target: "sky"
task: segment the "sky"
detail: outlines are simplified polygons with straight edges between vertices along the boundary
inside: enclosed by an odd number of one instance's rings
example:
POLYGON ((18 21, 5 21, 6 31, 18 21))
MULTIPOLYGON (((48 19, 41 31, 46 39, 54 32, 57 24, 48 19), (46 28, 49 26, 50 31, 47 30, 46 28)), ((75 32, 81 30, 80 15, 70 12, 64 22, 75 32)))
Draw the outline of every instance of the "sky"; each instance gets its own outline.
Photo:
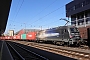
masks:
POLYGON ((44 29, 51 28, 59 26, 61 26, 65 25, 66 21, 62 20, 59 19, 64 18, 68 19, 66 17, 66 13, 65 6, 66 4, 72 1, 73 0, 12 0, 10 11, 7 24, 5 33, 7 33, 9 29, 10 30, 14 30, 16 32, 22 29, 44 29))

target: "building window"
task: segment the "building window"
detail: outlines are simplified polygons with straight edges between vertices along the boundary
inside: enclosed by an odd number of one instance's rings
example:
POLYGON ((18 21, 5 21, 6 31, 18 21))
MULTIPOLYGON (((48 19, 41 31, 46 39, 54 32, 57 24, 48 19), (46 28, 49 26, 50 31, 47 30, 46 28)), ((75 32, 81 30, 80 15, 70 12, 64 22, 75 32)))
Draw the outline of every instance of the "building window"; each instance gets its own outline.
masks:
POLYGON ((76 21, 74 21, 70 23, 72 24, 70 25, 74 25, 75 26, 76 25, 76 21))
POLYGON ((86 20, 86 24, 90 24, 90 18, 87 18, 86 20))
POLYGON ((79 13, 81 14, 77 14, 77 19, 83 19, 84 17, 84 13, 79 13))
POLYGON ((67 7, 66 12, 69 12, 77 9, 85 6, 86 5, 90 4, 90 0, 85 0, 81 2, 68 8, 67 7))
POLYGON ((82 3, 82 8, 83 6, 83 1, 82 3))
POLYGON ((85 16, 86 18, 90 17, 90 10, 86 10, 88 11, 85 11, 85 16))
POLYGON ((75 21, 76 19, 76 15, 72 15, 74 16, 71 16, 71 21, 75 21))
POLYGON ((82 3, 78 3, 80 4, 77 4, 75 8, 77 9, 82 7, 82 3))
POLYGON ((88 17, 88 13, 86 11, 85 16, 88 17))
POLYGON ((86 5, 90 4, 90 0, 86 0, 86 5))
POLYGON ((78 19, 78 25, 83 25, 84 23, 84 19, 80 19, 79 21, 78 19))
POLYGON ((82 2, 83 4, 84 7, 86 4, 86 2, 85 1, 82 2))
POLYGON ((90 11, 88 12, 87 13, 87 17, 90 17, 90 11))
POLYGON ((90 4, 90 0, 86 0, 82 2, 83 4, 83 6, 90 4))
POLYGON ((77 9, 75 8, 77 7, 73 6, 73 10, 77 9))

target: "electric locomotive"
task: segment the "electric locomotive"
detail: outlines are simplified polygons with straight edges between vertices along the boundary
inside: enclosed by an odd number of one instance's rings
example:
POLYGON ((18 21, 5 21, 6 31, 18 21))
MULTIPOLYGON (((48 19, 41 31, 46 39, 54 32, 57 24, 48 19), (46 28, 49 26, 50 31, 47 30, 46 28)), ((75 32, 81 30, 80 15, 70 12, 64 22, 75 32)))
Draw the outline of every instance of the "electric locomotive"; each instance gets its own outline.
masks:
POLYGON ((49 29, 43 30, 39 32, 38 31, 37 37, 37 41, 48 41, 46 42, 50 41, 54 43, 55 44, 66 45, 70 46, 68 45, 81 45, 79 44, 83 41, 82 40, 80 36, 79 31, 75 26, 60 26, 58 27, 57 27, 49 29))

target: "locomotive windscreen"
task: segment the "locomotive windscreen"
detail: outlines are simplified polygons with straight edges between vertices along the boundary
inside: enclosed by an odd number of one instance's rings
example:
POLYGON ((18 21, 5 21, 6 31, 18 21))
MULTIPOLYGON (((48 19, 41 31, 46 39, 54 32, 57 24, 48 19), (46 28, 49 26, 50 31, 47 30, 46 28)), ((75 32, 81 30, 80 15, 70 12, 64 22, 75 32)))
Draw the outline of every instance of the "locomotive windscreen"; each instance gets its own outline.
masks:
POLYGON ((78 29, 76 28, 70 28, 70 31, 73 32, 78 32, 78 29))

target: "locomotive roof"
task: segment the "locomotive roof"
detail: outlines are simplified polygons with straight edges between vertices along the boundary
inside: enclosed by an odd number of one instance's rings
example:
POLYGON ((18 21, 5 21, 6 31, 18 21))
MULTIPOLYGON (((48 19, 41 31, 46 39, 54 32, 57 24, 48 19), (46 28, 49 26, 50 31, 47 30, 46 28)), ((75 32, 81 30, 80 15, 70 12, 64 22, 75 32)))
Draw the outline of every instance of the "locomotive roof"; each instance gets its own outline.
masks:
POLYGON ((76 27, 75 26, 69 25, 67 26, 60 26, 48 29, 40 30, 38 31, 40 32, 44 32, 51 29, 59 29, 57 28, 63 29, 72 27, 76 27))
MULTIPOLYGON (((52 29, 63 28, 71 27, 75 27, 76 26, 69 25, 67 26, 60 26, 52 28, 49 29, 52 29)), ((49 30, 48 28, 47 30, 49 30)))

